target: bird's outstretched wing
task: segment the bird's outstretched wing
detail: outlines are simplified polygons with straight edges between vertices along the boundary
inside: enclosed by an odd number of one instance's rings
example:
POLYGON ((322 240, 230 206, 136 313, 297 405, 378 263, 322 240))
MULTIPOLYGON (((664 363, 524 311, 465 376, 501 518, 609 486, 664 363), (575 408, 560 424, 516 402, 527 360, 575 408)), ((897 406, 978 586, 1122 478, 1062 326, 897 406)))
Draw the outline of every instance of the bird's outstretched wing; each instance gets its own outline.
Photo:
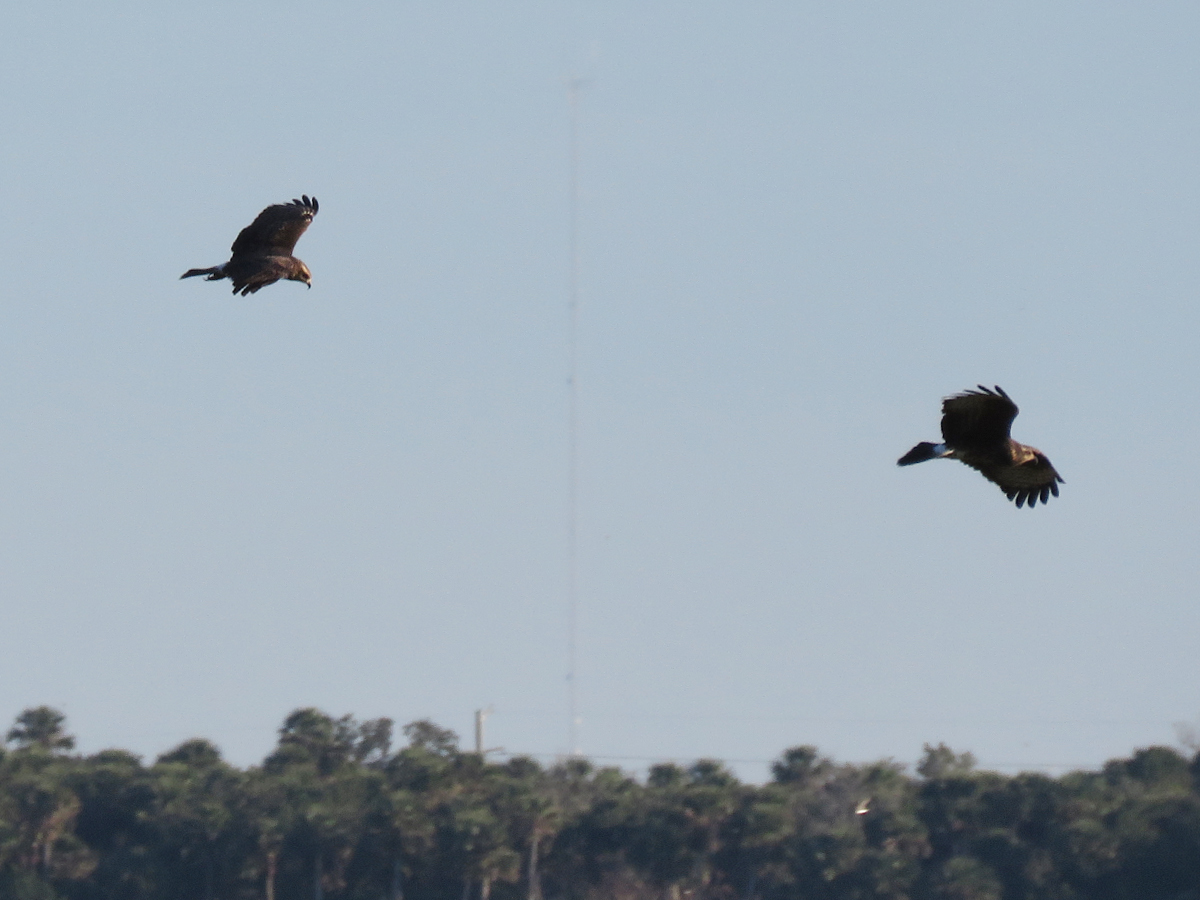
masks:
POLYGON ((1045 455, 1033 448, 1025 445, 1016 445, 1015 452, 1025 457, 1024 461, 1006 466, 981 465, 969 460, 963 460, 979 471, 989 480, 999 486, 1009 500, 1014 500, 1018 509, 1027 503, 1031 508, 1040 500, 1044 505, 1051 495, 1059 496, 1058 484, 1064 481, 1045 455))
POLYGON ((1011 424, 1018 413, 1018 407, 998 385, 994 390, 978 385, 979 389, 965 391, 947 398, 943 402, 943 414, 941 422, 941 432, 948 448, 985 453, 1006 448, 1010 433, 1011 424))
POLYGON ((316 198, 310 198, 303 194, 301 199, 296 199, 287 204, 277 204, 269 206, 260 213, 251 224, 241 231, 231 248, 233 256, 260 254, 290 256, 298 240, 311 223, 319 208, 316 198))

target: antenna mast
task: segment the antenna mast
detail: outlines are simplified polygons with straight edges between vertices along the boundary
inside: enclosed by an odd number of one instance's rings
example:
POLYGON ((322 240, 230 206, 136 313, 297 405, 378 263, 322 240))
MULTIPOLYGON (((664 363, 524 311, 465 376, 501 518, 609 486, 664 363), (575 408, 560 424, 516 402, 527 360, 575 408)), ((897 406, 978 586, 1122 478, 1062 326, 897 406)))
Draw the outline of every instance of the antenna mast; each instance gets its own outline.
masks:
POLYGON ((579 159, 579 130, 578 115, 579 95, 584 82, 574 77, 569 82, 568 94, 570 109, 569 179, 569 275, 568 386, 569 390, 568 441, 568 666, 569 747, 571 756, 580 755, 578 732, 579 722, 576 673, 577 595, 578 432, 577 361, 577 340, 579 293, 579 252, 578 229, 579 196, 578 181, 579 159))

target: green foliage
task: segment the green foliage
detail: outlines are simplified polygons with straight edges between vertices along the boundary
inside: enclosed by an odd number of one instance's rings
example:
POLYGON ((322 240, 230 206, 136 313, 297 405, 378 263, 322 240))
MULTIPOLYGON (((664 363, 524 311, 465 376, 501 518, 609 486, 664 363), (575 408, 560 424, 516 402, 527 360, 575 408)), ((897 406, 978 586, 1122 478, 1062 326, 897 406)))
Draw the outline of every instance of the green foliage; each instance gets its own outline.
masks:
POLYGON ((47 752, 66 751, 74 748, 74 737, 64 731, 65 715, 49 707, 43 706, 23 711, 17 718, 14 725, 6 735, 6 741, 15 744, 21 749, 30 749, 37 748, 47 752))
POLYGON ((977 770, 972 755, 929 744, 914 776, 888 760, 860 766, 836 763, 808 745, 787 749, 772 767, 773 779, 764 785, 744 785, 718 760, 655 764, 643 780, 572 757, 546 767, 526 756, 494 761, 459 749, 457 735, 424 719, 404 727, 407 744, 393 751, 390 719, 360 721, 307 708, 287 716, 275 747, 260 766, 243 771, 228 764, 214 744, 195 738, 161 755, 150 767, 123 750, 76 757, 61 713, 44 707, 23 712, 7 735, 10 749, 0 754, 0 898, 16 900, 490 900, 796 900, 1182 900, 1200 897, 1200 757, 1190 760, 1165 747, 1144 748, 1095 772, 1075 772, 1058 779, 1030 772, 1012 777, 977 770))
POLYGON ((928 779, 934 779, 952 775, 960 775, 970 772, 974 767, 976 761, 974 755, 969 752, 957 754, 942 742, 935 747, 927 743, 924 747, 924 756, 917 766, 917 773, 922 777, 928 779))

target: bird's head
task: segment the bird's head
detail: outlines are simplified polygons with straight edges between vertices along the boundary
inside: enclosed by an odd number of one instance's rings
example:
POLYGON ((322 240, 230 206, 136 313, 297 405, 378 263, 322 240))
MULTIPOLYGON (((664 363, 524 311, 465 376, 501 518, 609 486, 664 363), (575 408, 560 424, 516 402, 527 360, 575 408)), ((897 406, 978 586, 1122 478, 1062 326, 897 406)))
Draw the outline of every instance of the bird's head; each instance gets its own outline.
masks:
POLYGON ((311 290, 312 282, 312 277, 311 272, 305 263, 296 260, 297 264, 288 278, 306 284, 311 290))

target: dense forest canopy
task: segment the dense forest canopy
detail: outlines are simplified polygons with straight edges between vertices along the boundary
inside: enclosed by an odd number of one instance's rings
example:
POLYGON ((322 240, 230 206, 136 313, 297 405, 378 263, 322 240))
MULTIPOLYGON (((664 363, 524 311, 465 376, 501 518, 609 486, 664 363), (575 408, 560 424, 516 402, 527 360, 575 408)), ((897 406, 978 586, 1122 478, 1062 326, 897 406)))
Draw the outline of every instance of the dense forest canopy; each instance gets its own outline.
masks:
POLYGON ((1165 747, 1147 747, 1096 772, 1078 771, 1056 778, 1031 772, 1012 776, 977 770, 972 755, 929 744, 914 773, 890 761, 856 765, 837 763, 807 745, 785 750, 765 785, 743 784, 719 761, 654 765, 643 779, 575 757, 545 767, 527 756, 496 760, 460 749, 456 734, 425 719, 405 725, 397 747, 389 719, 335 718, 310 707, 287 716, 273 751, 260 765, 243 770, 228 764, 211 742, 190 739, 149 764, 121 749, 80 756, 61 712, 42 706, 18 715, 0 752, 0 897, 4 900, 540 900, 680 900, 896 898, 962 900, 1200 900, 1200 761, 1165 747))

